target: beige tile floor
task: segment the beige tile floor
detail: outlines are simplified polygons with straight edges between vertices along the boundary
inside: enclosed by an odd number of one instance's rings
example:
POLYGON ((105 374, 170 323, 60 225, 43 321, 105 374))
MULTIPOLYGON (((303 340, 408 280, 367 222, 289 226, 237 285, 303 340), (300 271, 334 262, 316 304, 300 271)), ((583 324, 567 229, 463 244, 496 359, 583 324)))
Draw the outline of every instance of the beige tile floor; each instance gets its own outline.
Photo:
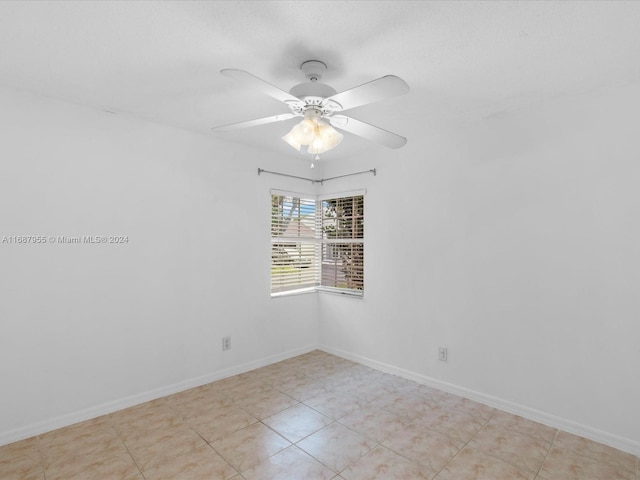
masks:
POLYGON ((315 350, 308 354, 9 445, 0 448, 0 479, 7 480, 333 480, 504 480, 640 480, 636 456, 516 416, 315 350))

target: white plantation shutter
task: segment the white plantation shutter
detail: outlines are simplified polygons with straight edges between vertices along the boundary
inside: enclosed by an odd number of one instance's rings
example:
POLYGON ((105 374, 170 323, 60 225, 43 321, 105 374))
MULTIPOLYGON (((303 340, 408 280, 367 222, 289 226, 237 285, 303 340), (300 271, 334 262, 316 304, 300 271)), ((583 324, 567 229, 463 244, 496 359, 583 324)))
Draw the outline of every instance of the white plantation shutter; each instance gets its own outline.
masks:
POLYGON ((320 218, 317 214, 317 205, 316 200, 311 198, 307 199, 288 195, 272 195, 271 242, 271 294, 276 293, 315 288, 320 283, 318 234, 320 218))
POLYGON ((319 200, 313 197, 276 191, 272 191, 271 220, 271 291, 272 295, 301 291, 321 289, 362 296, 364 288, 364 195, 341 196, 319 200))

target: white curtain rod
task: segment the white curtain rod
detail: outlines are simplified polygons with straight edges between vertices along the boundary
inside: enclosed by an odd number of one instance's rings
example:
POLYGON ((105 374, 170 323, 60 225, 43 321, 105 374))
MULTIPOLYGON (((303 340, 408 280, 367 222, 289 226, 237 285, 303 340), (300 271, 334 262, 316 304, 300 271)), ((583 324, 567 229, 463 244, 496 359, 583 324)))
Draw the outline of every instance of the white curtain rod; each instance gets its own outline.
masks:
POLYGON ((324 182, 341 178, 357 175, 371 173, 375 176, 377 175, 376 168, 373 169, 357 172, 336 176, 317 180, 278 172, 270 171, 264 169, 258 168, 258 175, 265 173, 303 180, 311 182, 313 184, 318 183, 323 184, 324 182))

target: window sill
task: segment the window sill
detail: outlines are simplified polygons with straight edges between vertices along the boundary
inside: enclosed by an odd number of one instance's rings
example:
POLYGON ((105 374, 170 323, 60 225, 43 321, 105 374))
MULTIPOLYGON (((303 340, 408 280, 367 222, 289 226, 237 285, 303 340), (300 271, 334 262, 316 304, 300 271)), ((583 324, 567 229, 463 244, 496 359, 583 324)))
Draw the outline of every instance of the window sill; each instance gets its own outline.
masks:
POLYGON ((320 287, 316 290, 320 293, 325 294, 335 295, 359 299, 364 299, 364 292, 357 290, 350 290, 336 289, 328 287, 320 287))
POLYGON ((271 298, 274 299, 286 297, 291 296, 311 294, 316 293, 317 289, 314 287, 310 287, 312 288, 307 288, 282 292, 274 293, 271 294, 271 298))
POLYGON ((303 295, 317 293, 327 294, 360 299, 364 299, 364 294, 362 291, 348 290, 335 289, 328 287, 311 287, 313 288, 308 288, 283 292, 274 293, 270 294, 272 299, 281 298, 290 296, 303 295))

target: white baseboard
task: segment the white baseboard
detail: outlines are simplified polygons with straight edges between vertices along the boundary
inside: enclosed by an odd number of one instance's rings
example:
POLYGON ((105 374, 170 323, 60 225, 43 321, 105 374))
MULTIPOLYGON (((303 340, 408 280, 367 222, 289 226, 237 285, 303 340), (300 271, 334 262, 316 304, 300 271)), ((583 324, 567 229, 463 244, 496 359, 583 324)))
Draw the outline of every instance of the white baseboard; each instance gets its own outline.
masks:
POLYGON ((581 424, 541 411, 456 385, 445 382, 365 357, 323 345, 317 347, 323 351, 370 367, 380 371, 398 376, 440 390, 467 398, 500 410, 520 416, 539 423, 598 442, 635 455, 640 455, 640 442, 629 439, 581 424))
POLYGON ((635 455, 640 455, 640 443, 636 441, 612 434, 531 408, 426 376, 365 357, 323 345, 307 345, 307 346, 224 369, 174 384, 91 407, 5 432, 0 432, 0 446, 104 415, 149 401, 196 387, 284 360, 318 349, 337 356, 362 364, 383 372, 391 374, 450 393, 464 397, 484 404, 558 429, 596 441, 635 455))
POLYGON ((315 350, 319 347, 314 344, 279 354, 248 362, 170 385, 87 408, 82 410, 58 416, 54 418, 38 422, 5 432, 0 432, 0 446, 41 434, 63 427, 111 413, 146 402, 210 383, 215 381, 265 366, 315 350))

